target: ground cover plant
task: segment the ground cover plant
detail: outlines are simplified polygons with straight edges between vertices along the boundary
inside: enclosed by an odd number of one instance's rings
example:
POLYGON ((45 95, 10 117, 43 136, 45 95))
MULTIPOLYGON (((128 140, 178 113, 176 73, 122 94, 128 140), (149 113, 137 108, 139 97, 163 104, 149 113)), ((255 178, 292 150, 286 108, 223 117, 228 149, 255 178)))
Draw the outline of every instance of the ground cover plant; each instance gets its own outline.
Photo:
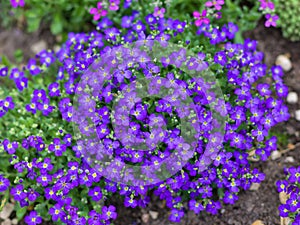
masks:
MULTIPOLYGON (((277 138, 269 133, 270 129, 277 124, 286 121, 289 117, 288 109, 284 102, 288 92, 283 82, 283 69, 277 65, 269 69, 263 62, 263 53, 256 50, 257 41, 248 39, 241 43, 236 43, 239 26, 225 18, 226 10, 222 13, 222 5, 239 8, 230 1, 209 1, 202 5, 205 9, 177 18, 172 17, 172 4, 167 1, 154 5, 149 3, 113 0, 96 3, 87 10, 94 18, 95 30, 88 32, 70 32, 59 51, 44 50, 28 61, 24 67, 16 67, 2 57, 0 72, 0 114, 1 134, 0 189, 5 203, 11 195, 16 202, 17 216, 28 224, 39 224, 44 220, 62 224, 112 224, 117 216, 117 209, 109 200, 116 197, 127 207, 144 207, 150 202, 149 193, 157 195, 170 210, 169 220, 178 223, 189 209, 197 213, 204 211, 216 214, 223 204, 234 204, 240 191, 249 189, 252 183, 260 183, 265 177, 258 169, 250 167, 250 159, 265 161, 276 148, 277 138)), ((266 10, 266 26, 276 26, 276 17, 272 3, 260 1, 261 8, 266 10)), ((11 1, 14 7, 27 5, 22 1, 11 1)), ((181 3, 174 1, 176 7, 181 3)))

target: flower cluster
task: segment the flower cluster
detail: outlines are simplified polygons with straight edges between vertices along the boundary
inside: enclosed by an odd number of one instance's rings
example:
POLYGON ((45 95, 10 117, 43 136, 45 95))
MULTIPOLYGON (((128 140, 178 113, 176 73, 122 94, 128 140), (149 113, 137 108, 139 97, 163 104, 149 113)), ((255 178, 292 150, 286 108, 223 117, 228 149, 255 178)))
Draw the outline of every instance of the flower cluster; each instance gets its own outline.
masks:
POLYGON ((279 18, 279 16, 275 14, 275 7, 274 3, 270 0, 259 0, 260 4, 260 8, 259 8, 265 16, 266 21, 265 22, 265 26, 268 27, 272 26, 275 27, 277 26, 277 21, 279 18))
POLYGON ((286 179, 277 181, 276 186, 277 184, 277 190, 280 194, 282 196, 281 199, 282 203, 279 207, 279 213, 281 217, 287 217, 291 219, 292 225, 296 225, 300 223, 300 216, 299 212, 300 206, 300 200, 299 202, 300 192, 299 186, 300 178, 300 167, 290 167, 292 168, 287 168, 285 169, 286 179))
MULTIPOLYGON (((265 175, 250 167, 249 157, 256 157, 264 161, 276 147, 276 138, 268 135, 271 127, 290 118, 283 100, 287 94, 287 88, 282 81, 283 71, 278 65, 269 69, 262 63, 263 53, 256 51, 257 41, 247 39, 242 45, 231 42, 239 28, 230 22, 219 28, 203 22, 191 41, 189 33, 195 31, 195 27, 184 21, 149 14, 144 17, 138 11, 122 17, 119 25, 104 16, 97 25, 97 30, 89 33, 70 33, 66 42, 58 52, 44 51, 38 54, 35 61, 30 60, 22 72, 28 80, 22 91, 15 82, 17 90, 10 91, 11 96, 1 100, 2 112, 0 124, 7 126, 7 137, 3 143, 3 155, 10 158, 8 166, 16 172, 10 192, 21 207, 31 206, 35 209, 24 219, 27 224, 40 224, 40 217, 68 224, 108 224, 117 217, 116 208, 105 200, 120 195, 126 207, 145 207, 150 201, 149 193, 153 193, 166 203, 171 212, 169 220, 178 223, 188 209, 198 213, 205 210, 216 215, 222 203, 232 204, 237 200, 239 191, 249 189, 251 183, 260 183, 265 175), (43 73, 58 65, 55 78, 43 73)), ((9 68, 10 81, 14 80, 16 68, 9 68)), ((3 190, 8 188, 7 178, 1 177, 3 190)), ((212 6, 218 9, 222 1, 212 1, 212 6)))
MULTIPOLYGON (((211 1, 207 1, 205 4, 205 9, 203 9, 201 13, 197 11, 194 11, 193 15, 195 20, 195 24, 196 26, 200 26, 203 24, 207 24, 211 23, 209 18, 214 18, 219 19, 223 16, 221 11, 223 4, 226 9, 226 5, 224 5, 224 0, 213 0, 211 1)), ((273 26, 276 27, 276 21, 280 18, 275 14, 275 10, 274 3, 269 0, 260 0, 256 2, 258 2, 260 6, 259 7, 259 8, 265 16, 266 20, 265 25, 267 27, 273 26)))
MULTIPOLYGON (((106 16, 108 12, 108 10, 112 11, 116 11, 119 10, 120 0, 111 0, 107 1, 99 1, 96 8, 91 8, 89 13, 93 15, 93 19, 97 21, 98 20, 102 17, 106 16)), ((126 0, 125 2, 125 6, 123 7, 127 7, 130 5, 131 1, 126 0)))
POLYGON ((196 20, 195 19, 195 24, 196 26, 200 26, 203 24, 208 24, 210 23, 210 19, 209 18, 211 15, 216 18, 219 19, 222 17, 222 14, 220 10, 222 9, 222 5, 224 5, 224 0, 211 0, 213 1, 208 1, 204 4, 207 9, 202 10, 202 12, 195 11, 194 10, 193 15, 196 20))

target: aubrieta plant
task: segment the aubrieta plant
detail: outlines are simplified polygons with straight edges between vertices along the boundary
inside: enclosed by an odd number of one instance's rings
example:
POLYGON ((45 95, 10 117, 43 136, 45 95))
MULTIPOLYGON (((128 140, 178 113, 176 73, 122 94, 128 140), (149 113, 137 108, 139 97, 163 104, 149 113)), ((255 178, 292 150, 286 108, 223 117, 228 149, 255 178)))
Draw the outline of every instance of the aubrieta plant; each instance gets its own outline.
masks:
POLYGON ((299 11, 300 5, 300 1, 290 0, 285 1, 281 0, 277 0, 275 1, 276 7, 276 11, 280 17, 279 22, 279 27, 281 27, 283 36, 291 40, 292 41, 299 41, 300 39, 300 34, 299 19, 297 15, 299 11))
POLYGON ((279 213, 281 217, 291 219, 291 225, 298 225, 300 222, 300 216, 299 212, 300 206, 299 197, 300 189, 299 191, 300 173, 300 167, 292 167, 288 168, 285 168, 284 173, 285 171, 286 176, 285 180, 281 180, 276 182, 278 192, 282 195, 282 203, 279 207, 279 213))
MULTIPOLYGON (((109 203, 111 198, 121 198, 126 207, 144 207, 150 202, 151 192, 165 202, 170 211, 169 220, 178 223, 189 209, 198 214, 204 210, 216 215, 222 203, 234 204, 240 191, 249 189, 251 184, 261 182, 265 177, 257 168, 251 169, 249 156, 264 161, 276 147, 277 138, 268 134, 274 125, 289 119, 288 108, 282 103, 287 94, 287 87, 283 84, 281 67, 273 66, 270 70, 262 62, 264 54, 256 50, 256 41, 247 39, 243 44, 231 43, 239 29, 234 23, 227 23, 220 27, 203 22, 199 27, 194 25, 194 20, 180 20, 167 17, 168 9, 154 8, 152 13, 128 9, 118 23, 103 14, 102 5, 97 5, 101 17, 96 30, 89 33, 70 33, 67 40, 57 53, 43 50, 22 69, 1 64, 0 115, 1 134, 0 189, 6 199, 10 195, 15 199, 18 218, 31 225, 40 224, 42 219, 54 221, 58 224, 111 224, 117 216, 117 208, 109 203)), ((122 1, 117 7, 124 7, 122 1)))

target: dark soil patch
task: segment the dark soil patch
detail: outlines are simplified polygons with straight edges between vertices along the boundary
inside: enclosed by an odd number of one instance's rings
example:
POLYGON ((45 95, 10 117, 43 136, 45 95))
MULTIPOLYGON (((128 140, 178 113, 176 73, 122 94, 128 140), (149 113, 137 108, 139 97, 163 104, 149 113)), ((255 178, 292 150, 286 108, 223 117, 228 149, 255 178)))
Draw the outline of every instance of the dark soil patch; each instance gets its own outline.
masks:
POLYGON ((55 38, 48 29, 42 27, 37 31, 32 33, 28 33, 21 29, 15 27, 8 30, 2 30, 0 27, 0 58, 2 54, 7 57, 11 62, 16 63, 14 54, 16 50, 21 49, 23 53, 23 62, 25 63, 31 58, 35 58, 35 53, 32 52, 31 47, 36 43, 42 40, 46 43, 48 48, 51 50, 56 42, 55 38))

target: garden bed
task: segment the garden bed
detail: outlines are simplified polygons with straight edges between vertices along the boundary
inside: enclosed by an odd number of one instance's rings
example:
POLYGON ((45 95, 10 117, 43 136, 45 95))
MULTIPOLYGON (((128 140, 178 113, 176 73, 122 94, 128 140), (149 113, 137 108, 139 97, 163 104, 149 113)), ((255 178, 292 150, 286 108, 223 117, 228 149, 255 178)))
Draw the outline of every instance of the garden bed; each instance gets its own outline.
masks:
MULTIPOLYGON (((282 168, 299 165, 300 159, 300 122, 293 117, 296 110, 300 109, 300 102, 294 104, 288 104, 291 117, 287 122, 280 124, 273 128, 273 132, 281 139, 279 148, 279 152, 284 152, 281 156, 276 159, 269 158, 266 162, 253 162, 253 166, 260 169, 266 176, 265 180, 259 185, 252 185, 251 190, 243 191, 239 194, 239 200, 233 205, 227 205, 216 215, 211 215, 205 212, 201 212, 200 215, 196 215, 192 212, 187 212, 185 216, 179 224, 186 225, 251 225, 257 222, 255 225, 280 225, 280 219, 278 209, 280 202, 278 194, 275 184, 277 180, 284 179, 285 176, 282 168)), ((279 29, 271 28, 266 29, 262 20, 255 29, 244 34, 244 37, 254 39, 258 41, 258 50, 264 52, 265 62, 269 68, 274 65, 278 55, 284 54, 291 58, 293 67, 291 71, 285 73, 284 80, 290 91, 295 91, 300 97, 300 42, 291 42, 282 37, 279 29)), ((36 54, 35 49, 37 43, 40 44, 42 39, 44 45, 51 48, 55 46, 56 39, 47 31, 38 31, 30 35, 23 32, 17 29, 11 29, 13 30, 0 32, 0 55, 6 55, 10 60, 15 61, 15 53, 17 49, 21 49, 23 53, 23 63, 36 54)), ((117 209, 118 213, 118 217, 114 224, 119 225, 163 225, 174 224, 169 221, 169 209, 165 206, 165 202, 160 200, 153 195, 151 201, 147 207, 142 209, 138 208, 134 209, 124 207, 123 203, 114 198, 109 200, 117 209)), ((42 225, 51 225, 53 222, 43 222, 42 225)), ((16 216, 13 211, 11 219, 16 216)), ((22 221, 18 224, 24 225, 26 224, 22 221)))

